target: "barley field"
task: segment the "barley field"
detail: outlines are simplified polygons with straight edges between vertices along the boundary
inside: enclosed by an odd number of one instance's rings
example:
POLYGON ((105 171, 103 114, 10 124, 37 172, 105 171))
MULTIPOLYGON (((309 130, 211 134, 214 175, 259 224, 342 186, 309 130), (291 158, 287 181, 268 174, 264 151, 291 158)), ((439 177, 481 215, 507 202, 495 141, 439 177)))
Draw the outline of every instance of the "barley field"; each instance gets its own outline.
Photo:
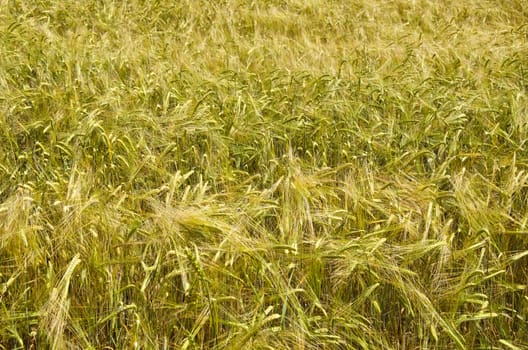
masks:
POLYGON ((528 5, 524 0, 262 0, 178 0, 0 0, 0 349, 487 349, 528 349, 528 5))

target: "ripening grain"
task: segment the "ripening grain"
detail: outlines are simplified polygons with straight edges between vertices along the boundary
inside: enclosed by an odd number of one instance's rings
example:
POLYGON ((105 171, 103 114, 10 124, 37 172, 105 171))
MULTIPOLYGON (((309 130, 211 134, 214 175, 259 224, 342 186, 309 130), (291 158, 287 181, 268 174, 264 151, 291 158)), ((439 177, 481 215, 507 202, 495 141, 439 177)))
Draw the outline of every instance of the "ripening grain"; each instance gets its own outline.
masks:
POLYGON ((528 349, 528 244, 528 8, 523 0, 424 1, 420 0, 201 1, 0 0, 0 349, 528 349))

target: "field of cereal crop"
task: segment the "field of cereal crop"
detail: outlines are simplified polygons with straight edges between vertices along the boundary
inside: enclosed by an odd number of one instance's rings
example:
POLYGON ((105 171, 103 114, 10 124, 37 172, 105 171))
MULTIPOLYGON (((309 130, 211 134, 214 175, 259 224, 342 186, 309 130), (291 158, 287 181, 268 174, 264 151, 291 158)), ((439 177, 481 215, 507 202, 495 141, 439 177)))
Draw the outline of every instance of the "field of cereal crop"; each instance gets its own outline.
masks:
POLYGON ((183 1, 105 0, 0 0, 0 349, 528 349, 528 4, 523 0, 349 0, 183 1))

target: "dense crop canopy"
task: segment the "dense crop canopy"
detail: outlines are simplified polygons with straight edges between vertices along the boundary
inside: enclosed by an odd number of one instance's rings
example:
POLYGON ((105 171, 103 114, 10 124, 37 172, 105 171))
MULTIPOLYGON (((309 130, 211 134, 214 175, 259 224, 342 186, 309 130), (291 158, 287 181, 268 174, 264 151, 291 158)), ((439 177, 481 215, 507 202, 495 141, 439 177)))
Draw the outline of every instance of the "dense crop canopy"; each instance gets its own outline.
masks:
POLYGON ((173 349, 528 349, 528 228, 528 6, 524 0, 396 0, 224 1, 0 0, 0 349, 173 349))

